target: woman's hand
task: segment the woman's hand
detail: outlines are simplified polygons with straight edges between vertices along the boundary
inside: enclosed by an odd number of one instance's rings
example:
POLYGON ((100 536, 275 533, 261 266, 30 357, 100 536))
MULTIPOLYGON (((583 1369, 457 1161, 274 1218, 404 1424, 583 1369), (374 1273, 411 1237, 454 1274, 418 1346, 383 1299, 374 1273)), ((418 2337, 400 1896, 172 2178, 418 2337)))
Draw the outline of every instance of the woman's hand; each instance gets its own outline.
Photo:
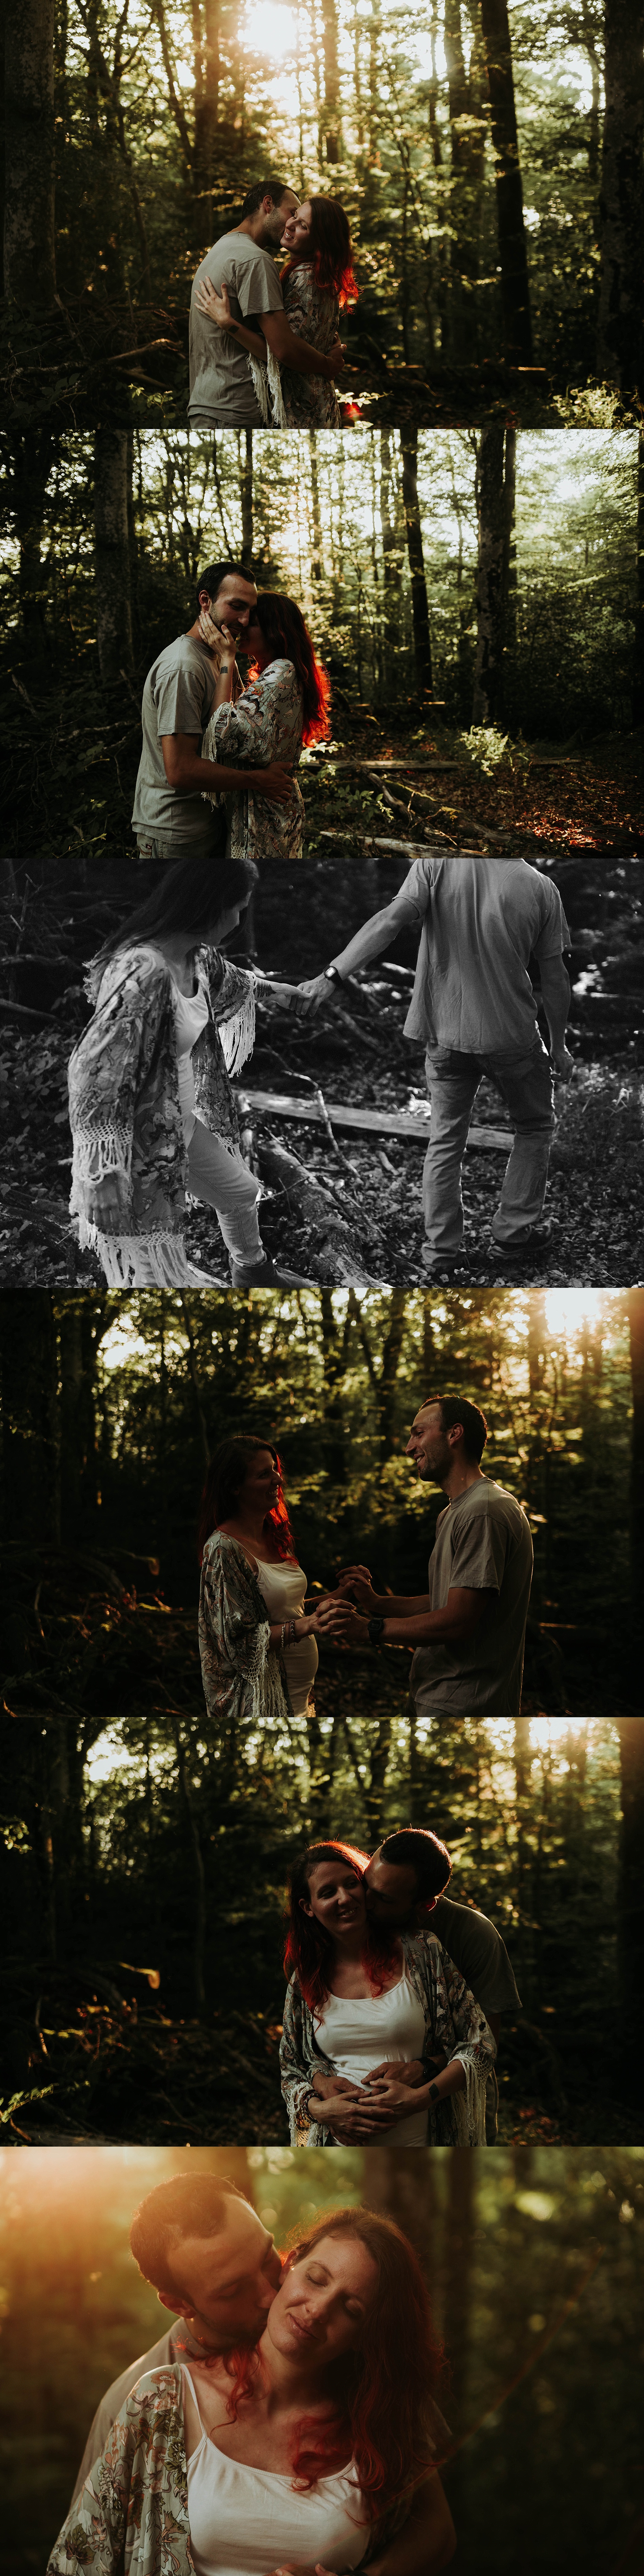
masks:
POLYGON ((219 329, 235 335, 235 322, 232 316, 227 288, 224 282, 218 292, 211 281, 206 276, 201 282, 195 293, 195 303, 200 312, 210 320, 219 329))
POLYGON ((333 1005, 337 1001, 339 988, 336 982, 329 980, 323 972, 317 976, 302 982, 298 988, 311 1011, 316 1011, 325 1001, 333 1005))
POLYGON ((124 1201, 124 1183, 117 1173, 108 1173, 99 1181, 90 1181, 86 1210, 86 1221, 100 1232, 106 1232, 106 1218, 121 1217, 125 1223, 127 1210, 124 1201))
POLYGON ((368 1643, 368 1621, 353 1609, 349 1601, 336 1595, 322 1606, 319 1613, 319 1633, 342 1645, 355 1645, 368 1643))
POLYGON ((299 987, 284 982, 275 982, 271 985, 270 992, 263 991, 260 997, 264 1005, 269 1010, 285 1009, 298 1017, 306 1015, 307 1005, 302 998, 299 987))
POLYGON ((218 627, 208 609, 200 608, 198 621, 201 637, 216 660, 218 673, 223 662, 235 659, 236 640, 229 629, 224 624, 218 627))
POLYGON ((309 2100, 325 2101, 340 2094, 349 2095, 354 2099, 359 2099, 361 2087, 335 2075, 326 2077, 318 2072, 314 2077, 309 2100))
MULTIPOLYGON (((392 2078, 391 2064, 388 2069, 388 2080, 379 2082, 370 2093, 370 2109, 377 2118, 379 2113, 378 2126, 390 2126, 397 2125, 416 2112, 418 2106, 415 2087, 401 2080, 401 2070, 396 2066, 396 2076, 392 2078)), ((422 2082, 426 2086, 429 2080, 422 2069, 422 2082)))

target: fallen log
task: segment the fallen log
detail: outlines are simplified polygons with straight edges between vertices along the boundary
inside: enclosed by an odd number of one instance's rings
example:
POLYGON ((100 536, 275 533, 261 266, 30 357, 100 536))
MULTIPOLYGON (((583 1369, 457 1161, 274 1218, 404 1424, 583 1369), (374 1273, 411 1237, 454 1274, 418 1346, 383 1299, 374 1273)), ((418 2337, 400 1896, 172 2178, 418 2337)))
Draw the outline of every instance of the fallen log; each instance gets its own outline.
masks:
POLYGON ((466 770, 470 764, 443 757, 378 759, 349 759, 327 755, 320 761, 318 775, 332 769, 355 773, 361 771, 382 774, 413 771, 422 774, 432 774, 436 772, 466 770))
MULTIPOLYGON (((347 1222, 331 1195, 297 1157, 273 1138, 268 1138, 258 1146, 261 1176, 284 1193, 290 1215, 306 1235, 306 1266, 311 1278, 327 1284, 352 1286, 360 1290, 375 1283, 365 1268, 363 1255, 347 1222)), ((316 1103, 315 1115, 322 1119, 316 1103)))
MULTIPOLYGON (((367 1133, 377 1132, 406 1138, 421 1145, 424 1151, 429 1140, 430 1128, 429 1102, 425 1111, 417 1115, 409 1113, 388 1113, 359 1106, 339 1104, 326 1098, 326 1111, 332 1127, 367 1133)), ((261 1112, 302 1122, 325 1125, 323 1114, 316 1101, 269 1091, 245 1089, 236 1095, 240 1109, 261 1112)), ((471 1148, 509 1152, 513 1142, 513 1133, 490 1126, 474 1126, 468 1131, 467 1144, 471 1148)))

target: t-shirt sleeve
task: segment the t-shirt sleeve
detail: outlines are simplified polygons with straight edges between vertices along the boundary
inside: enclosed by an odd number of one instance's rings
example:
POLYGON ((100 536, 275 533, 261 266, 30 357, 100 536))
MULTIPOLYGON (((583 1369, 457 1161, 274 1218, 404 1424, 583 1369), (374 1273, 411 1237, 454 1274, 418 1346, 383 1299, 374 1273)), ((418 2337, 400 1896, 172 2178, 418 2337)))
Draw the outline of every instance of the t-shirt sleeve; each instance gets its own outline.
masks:
POLYGON ((474 1907, 449 1902, 442 1906, 440 1899, 433 1920, 439 1938, 456 1961, 467 1985, 486 2014, 522 2008, 510 1960, 504 1943, 494 1924, 474 1907))
POLYGON ((493 1589, 499 1591, 506 1566, 509 1534, 503 1525, 487 1510, 483 1512, 459 1513, 455 1535, 449 1588, 493 1589))
POLYGON ((392 903, 391 911, 394 918, 399 914, 402 923, 412 917, 423 920, 429 908, 431 897, 431 879, 427 860, 422 858, 414 863, 392 903))
POLYGON ((540 962, 545 962, 548 958, 559 955, 573 946, 559 890, 551 880, 540 881, 540 893, 546 897, 542 927, 534 947, 534 954, 540 962))
POLYGON ((261 313, 283 310, 283 295, 277 275, 273 278, 263 259, 259 256, 256 260, 245 262, 235 275, 235 290, 243 317, 248 319, 261 313))
POLYGON ((209 709, 210 695, 207 673, 196 667, 179 666, 157 681, 153 693, 157 716, 159 737, 176 734, 201 736, 209 709))

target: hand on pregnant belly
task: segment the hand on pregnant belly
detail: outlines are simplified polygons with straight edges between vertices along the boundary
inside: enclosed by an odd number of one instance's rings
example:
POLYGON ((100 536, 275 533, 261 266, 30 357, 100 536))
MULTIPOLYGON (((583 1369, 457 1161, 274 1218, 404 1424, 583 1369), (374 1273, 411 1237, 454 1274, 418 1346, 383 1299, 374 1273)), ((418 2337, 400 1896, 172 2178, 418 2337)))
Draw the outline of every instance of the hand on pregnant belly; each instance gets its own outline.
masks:
MULTIPOLYGON (((415 2059, 402 2063, 395 2063, 395 2076, 398 2083, 408 2086, 416 2086, 428 2080, 421 2060, 415 2059)), ((369 2074, 363 2079, 364 2085, 369 2087, 392 2080, 393 2062, 385 2060, 379 2065, 370 2070, 369 2074)))

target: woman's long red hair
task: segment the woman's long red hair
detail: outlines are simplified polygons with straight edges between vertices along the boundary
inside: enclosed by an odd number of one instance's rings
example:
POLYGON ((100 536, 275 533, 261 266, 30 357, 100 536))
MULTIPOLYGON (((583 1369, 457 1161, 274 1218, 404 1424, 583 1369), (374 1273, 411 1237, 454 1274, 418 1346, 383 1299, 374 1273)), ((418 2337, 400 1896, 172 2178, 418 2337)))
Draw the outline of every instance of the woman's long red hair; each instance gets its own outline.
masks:
MULTIPOLYGON (((327 737, 330 731, 330 683, 327 672, 317 660, 311 638, 298 605, 286 595, 268 592, 259 594, 254 620, 261 628, 269 659, 282 657, 293 662, 303 699, 302 743, 304 747, 327 737)), ((250 673, 251 679, 256 676, 257 667, 250 673)))
MULTIPOLYGON (((365 2322, 364 2348, 346 2354, 334 2367, 334 2412, 323 2423, 303 2416, 295 2430, 291 2459, 294 2487, 309 2491, 321 2478, 343 2469, 352 2458, 369 2520, 375 2521, 425 2477, 433 2459, 427 2403, 434 2393, 441 2375, 442 2349, 433 2329, 428 2295, 416 2254, 395 2222, 367 2209, 342 2208, 323 2215, 304 2238, 290 2240, 290 2265, 306 2258, 325 2236, 352 2235, 367 2248, 377 2267, 377 2288, 365 2322)), ((241 2350, 227 2354, 225 2366, 234 2383, 226 2406, 229 2418, 236 2421, 240 2403, 252 2390, 263 2367, 257 2351, 241 2350)))
MULTIPOLYGON (((332 1840, 310 1846, 297 1858, 289 1873, 286 1941, 283 1967, 288 1977, 295 1973, 303 1996, 312 2012, 322 2012, 330 1990, 329 1981, 334 1952, 333 1939, 316 1917, 303 1912, 301 1899, 307 1897, 312 1869, 326 1859, 340 1859, 355 1872, 360 1882, 368 1865, 368 1856, 354 1847, 332 1840)), ((374 1994, 382 1993, 385 1979, 395 1953, 397 1936, 395 1932, 375 1934, 368 1926, 362 1960, 374 1994)))
POLYGON ((316 283, 323 292, 335 293, 341 310, 355 303, 358 297, 358 288, 353 269, 353 255, 349 223, 344 210, 335 199, 319 196, 310 198, 312 221, 306 247, 290 258, 281 274, 281 283, 303 263, 311 264, 316 283))
POLYGON ((219 1443, 209 1466, 202 1494, 198 1530, 198 1552, 201 1565, 206 1541, 221 1524, 234 1516, 252 1457, 264 1449, 270 1451, 280 1481, 277 1500, 265 1517, 264 1527, 272 1542, 278 1559, 297 1559, 297 1551, 283 1488, 283 1471, 278 1451, 268 1439, 232 1436, 219 1443))

